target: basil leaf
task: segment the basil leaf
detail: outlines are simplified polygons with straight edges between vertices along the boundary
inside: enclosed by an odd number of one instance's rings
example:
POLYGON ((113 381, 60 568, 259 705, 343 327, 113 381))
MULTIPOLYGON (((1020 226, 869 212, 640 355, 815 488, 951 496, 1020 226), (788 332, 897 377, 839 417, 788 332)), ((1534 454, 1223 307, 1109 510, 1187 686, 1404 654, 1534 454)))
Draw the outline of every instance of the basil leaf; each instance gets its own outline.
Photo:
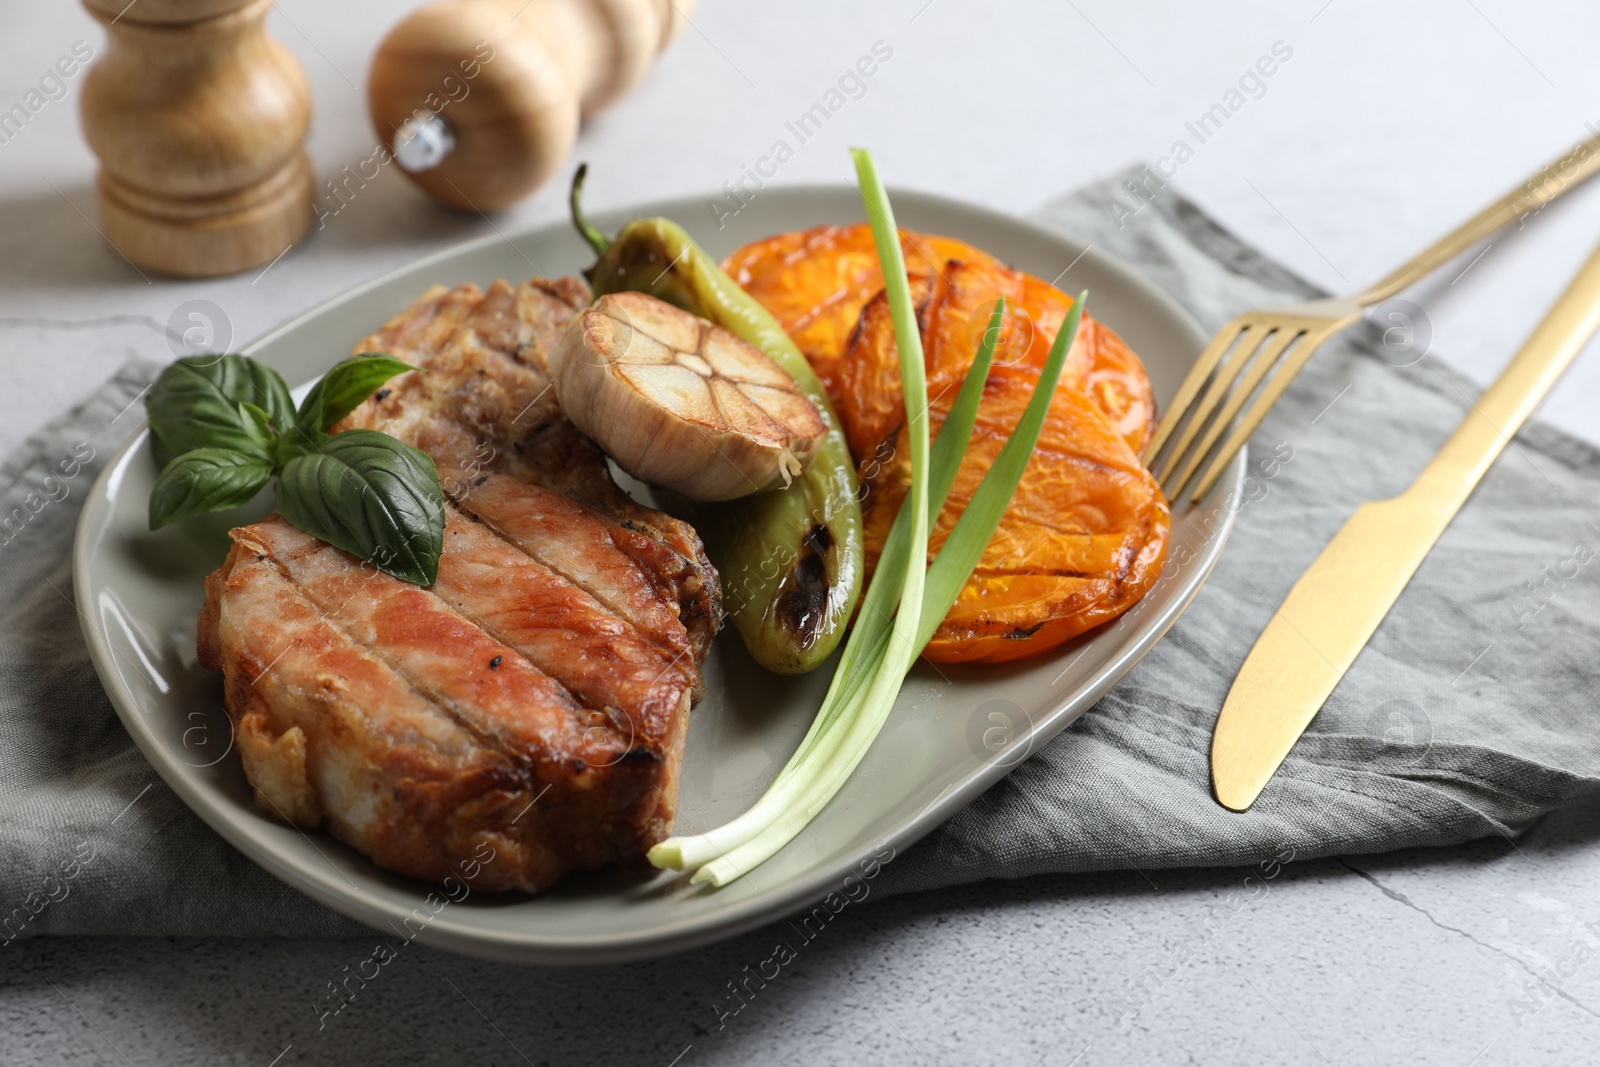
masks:
POLYGON ((373 352, 359 355, 336 364, 313 388, 302 403, 296 419, 299 427, 306 430, 326 430, 350 413, 391 378, 406 371, 420 369, 386 354, 373 352))
POLYGON ((243 402, 238 405, 241 426, 267 456, 272 454, 277 436, 270 423, 270 417, 264 408, 252 403, 243 402))
POLYGON ((267 483, 272 473, 271 464, 259 457, 221 448, 200 448, 184 453, 168 463, 157 479, 149 500, 149 527, 154 530, 191 516, 225 510, 245 504, 267 483))
POLYGON ((177 454, 157 435, 152 432, 150 439, 151 454, 158 468, 163 469, 173 460, 177 458, 177 454))
POLYGON ((274 461, 276 468, 280 469, 297 456, 319 451, 329 439, 329 435, 319 430, 304 429, 297 425, 293 425, 283 434, 276 439, 274 450, 274 461))
POLYGON ((288 427, 294 419, 293 401, 282 378, 274 371, 243 355, 186 356, 162 370, 145 401, 153 433, 174 455, 200 448, 226 448, 269 459, 238 405, 248 402, 262 409, 278 432, 288 427))
POLYGON ((331 436, 316 450, 294 457, 281 470, 277 491, 278 510, 286 520, 300 529, 372 563, 397 578, 424 585, 435 582, 443 540, 444 499, 435 464, 427 454, 378 431, 357 429, 331 436))

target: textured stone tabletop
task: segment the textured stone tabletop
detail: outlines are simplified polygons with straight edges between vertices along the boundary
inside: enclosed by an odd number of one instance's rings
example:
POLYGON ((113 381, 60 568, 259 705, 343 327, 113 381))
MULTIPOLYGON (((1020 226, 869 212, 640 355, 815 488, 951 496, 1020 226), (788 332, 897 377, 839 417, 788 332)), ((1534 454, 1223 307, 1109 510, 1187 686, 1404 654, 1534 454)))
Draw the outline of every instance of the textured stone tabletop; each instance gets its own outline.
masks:
MULTIPOLYGON (((1398 1063, 1455 1065, 1591 1061, 1600 1035, 1600 805, 1560 812, 1524 837, 1443 850, 1288 864, 1275 879, 1245 887, 1246 870, 1140 872, 985 883, 853 907, 735 1014, 726 989, 768 954, 776 933, 764 930, 669 960, 596 970, 528 970, 414 948, 320 1029, 313 1005, 326 984, 371 951, 366 941, 40 938, 0 947, 0 1061, 9 1064, 614 1063, 1398 1063)), ((1324 287, 1342 291, 1372 280, 1600 125, 1600 71, 1591 60, 1600 10, 1574 1, 1530 6, 1502 0, 1113 3, 1103 0, 980 5, 967 0, 703 2, 690 27, 633 95, 585 129, 577 152, 592 163, 591 208, 720 189, 742 175, 877 42, 893 54, 769 180, 783 183, 847 179, 846 145, 870 145, 889 180, 1020 213, 1135 160, 1151 160, 1225 225, 1324 287), (1216 104, 1237 102, 1220 128, 1194 126, 1216 104), (1279 58, 1272 78, 1240 81, 1267 54, 1279 58)), ((267 271, 195 284, 143 279, 94 232, 91 157, 76 128, 76 84, 0 145, 0 450, 6 451, 133 356, 170 359, 167 329, 204 307, 218 347, 240 343, 350 285, 470 237, 561 216, 564 190, 550 187, 495 220, 441 210, 389 172, 325 215, 322 230, 267 271)), ((1600 235, 1600 185, 1580 191, 1407 293, 1425 309, 1433 355, 1486 382, 1526 335, 1600 235)), ((281 0, 270 29, 301 58, 316 95, 310 149, 320 183, 370 155, 362 84, 373 47, 404 4, 281 0)), ((0 19, 0 111, 17 101, 80 39, 99 51, 103 33, 76 4, 12 4, 0 19)), ((1600 360, 1590 346, 1544 407, 1542 417, 1599 443, 1600 360)))

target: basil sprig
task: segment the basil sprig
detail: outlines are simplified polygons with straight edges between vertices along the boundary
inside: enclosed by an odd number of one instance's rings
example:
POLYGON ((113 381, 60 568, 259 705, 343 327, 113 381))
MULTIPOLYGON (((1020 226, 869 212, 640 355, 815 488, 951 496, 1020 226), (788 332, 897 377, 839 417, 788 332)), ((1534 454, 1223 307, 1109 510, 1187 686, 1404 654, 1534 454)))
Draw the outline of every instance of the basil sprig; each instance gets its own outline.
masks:
POLYGON ((330 436, 327 431, 395 375, 418 368, 382 353, 368 353, 340 362, 323 377, 296 410, 282 377, 245 355, 187 356, 162 371, 145 402, 152 430, 167 460, 148 502, 151 530, 196 515, 230 509, 246 503, 277 474, 277 510, 291 524, 404 580, 425 585, 435 582, 443 542, 444 500, 436 466, 429 455, 382 432, 357 429, 330 436))
POLYGON ((296 413, 288 388, 277 372, 241 355, 199 355, 182 359, 166 368, 146 399, 147 414, 166 455, 160 457, 163 463, 180 454, 203 447, 222 448, 270 459, 265 453, 253 419, 242 412, 239 405, 248 404, 264 414, 268 422, 283 428, 292 424, 296 413))

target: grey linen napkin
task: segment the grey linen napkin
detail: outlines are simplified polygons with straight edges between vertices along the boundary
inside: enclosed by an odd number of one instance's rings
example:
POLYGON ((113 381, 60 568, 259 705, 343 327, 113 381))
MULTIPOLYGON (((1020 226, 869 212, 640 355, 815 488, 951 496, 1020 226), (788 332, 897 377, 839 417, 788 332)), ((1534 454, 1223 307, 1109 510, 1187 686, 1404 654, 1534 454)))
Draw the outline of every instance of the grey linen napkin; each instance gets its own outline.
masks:
MULTIPOLYGON (((1600 569, 1600 450, 1537 422, 1519 434, 1452 524, 1256 805, 1244 815, 1225 811, 1209 795, 1209 738, 1227 690, 1255 640, 1293 584, 1360 503, 1404 491, 1456 426, 1480 390, 1424 352, 1426 326, 1407 337, 1402 322, 1383 315, 1374 320, 1403 332, 1353 328, 1321 350, 1278 403, 1251 442, 1251 470, 1229 544, 1205 586, 1171 632, 1088 714, 883 872, 887 889, 920 889, 981 878, 1106 869, 1248 864, 1449 844, 1486 836, 1518 834, 1556 806, 1600 791, 1600 735, 1593 710, 1600 683, 1600 604, 1592 585, 1600 569)), ((1148 176, 1133 169, 1050 204, 1035 217, 1132 264, 1214 331, 1240 311, 1329 295, 1246 246, 1169 188, 1131 214, 1128 188, 1148 176)))
MULTIPOLYGON (((1600 452, 1542 425, 1526 428, 1474 495, 1256 807, 1242 816, 1223 811, 1208 795, 1209 733, 1232 676, 1285 592, 1359 502, 1404 489, 1457 422, 1476 390, 1433 359, 1393 353, 1358 329, 1325 348, 1280 403, 1253 442, 1252 476, 1229 548, 1187 614, 1131 674, 1080 721, 881 873, 880 892, 1046 872, 1237 864, 1432 845, 1521 832, 1546 811, 1600 788, 1600 734, 1590 724, 1600 620, 1591 571, 1600 572, 1600 452)), ((71 536, 86 489, 139 414, 126 415, 158 368, 132 363, 85 404, 34 437, 0 469, 0 942, 40 933, 336 935, 363 929, 272 878, 210 831, 159 780, 120 726, 89 665, 70 588, 71 536)), ((1051 204, 1038 217, 1136 266, 1213 329, 1240 310, 1323 294, 1247 247, 1169 190, 1129 218, 1119 176, 1051 204)))

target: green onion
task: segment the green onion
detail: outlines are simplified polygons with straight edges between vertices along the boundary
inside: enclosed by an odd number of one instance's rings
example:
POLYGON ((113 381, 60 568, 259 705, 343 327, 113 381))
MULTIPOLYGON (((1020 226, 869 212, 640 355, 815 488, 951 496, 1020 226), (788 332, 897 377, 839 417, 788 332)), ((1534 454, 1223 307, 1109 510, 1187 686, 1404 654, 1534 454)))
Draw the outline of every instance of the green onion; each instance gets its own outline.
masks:
MULTIPOLYGON (((659 844, 650 853, 651 862, 676 869, 696 868, 743 843, 768 826, 783 812, 787 803, 786 786, 794 776, 812 765, 817 747, 829 738, 828 732, 873 673, 885 649, 894 612, 895 582, 874 580, 865 592, 856 622, 844 646, 822 706, 800 746, 757 804, 735 820, 707 833, 687 838, 673 838, 659 844)), ((1005 300, 1001 296, 977 352, 930 452, 929 523, 943 508, 969 440, 1004 314, 1005 300)), ((902 506, 895 519, 879 558, 877 573, 902 571, 909 557, 910 523, 908 513, 902 506)))
POLYGON ((822 707, 800 747, 757 804, 736 820, 704 835, 669 839, 650 850, 650 860, 659 867, 696 868, 692 881, 723 885, 765 861, 795 837, 836 794, 865 755, 889 715, 905 677, 970 576, 1005 511, 1037 442, 1065 357, 1076 334, 1086 293, 1081 293, 1058 334, 1025 413, 995 460, 930 568, 926 566, 928 529, 945 502, 967 447, 1004 312, 1004 299, 998 302, 986 333, 929 457, 924 357, 892 210, 868 153, 857 149, 853 154, 879 258, 896 336, 911 452, 911 490, 899 510, 822 707))
MULTIPOLYGON (((895 522, 897 559, 888 559, 888 542, 821 709, 800 749, 755 807, 732 823, 697 838, 671 838, 654 847, 648 856, 657 867, 694 868, 761 833, 789 809, 789 794, 799 772, 827 756, 826 745, 839 739, 829 725, 839 717, 835 709, 848 683, 852 699, 861 685, 878 686, 878 655, 869 659, 865 674, 853 669, 866 638, 888 630, 889 644, 911 649, 926 576, 925 565, 929 522, 927 477, 928 441, 925 362, 897 231, 887 199, 868 152, 852 151, 890 300, 910 443, 911 491, 895 522), (914 604, 911 610, 895 614, 895 604, 914 604)), ((982 394, 980 380, 974 394, 982 394)))
MULTIPOLYGON (((854 771, 884 725, 904 678, 965 585, 1009 504, 1039 436, 1066 355, 1081 320, 1081 308, 1088 294, 1081 292, 1055 342, 1027 408, 927 572, 926 594, 920 609, 916 638, 908 657, 892 646, 882 647, 873 686, 862 700, 839 718, 844 721, 833 729, 844 735, 817 763, 809 782, 786 789, 790 809, 756 837, 701 867, 690 881, 724 885, 768 859, 803 830, 828 803, 854 771)), ((902 598, 900 614, 915 610, 902 598)))

